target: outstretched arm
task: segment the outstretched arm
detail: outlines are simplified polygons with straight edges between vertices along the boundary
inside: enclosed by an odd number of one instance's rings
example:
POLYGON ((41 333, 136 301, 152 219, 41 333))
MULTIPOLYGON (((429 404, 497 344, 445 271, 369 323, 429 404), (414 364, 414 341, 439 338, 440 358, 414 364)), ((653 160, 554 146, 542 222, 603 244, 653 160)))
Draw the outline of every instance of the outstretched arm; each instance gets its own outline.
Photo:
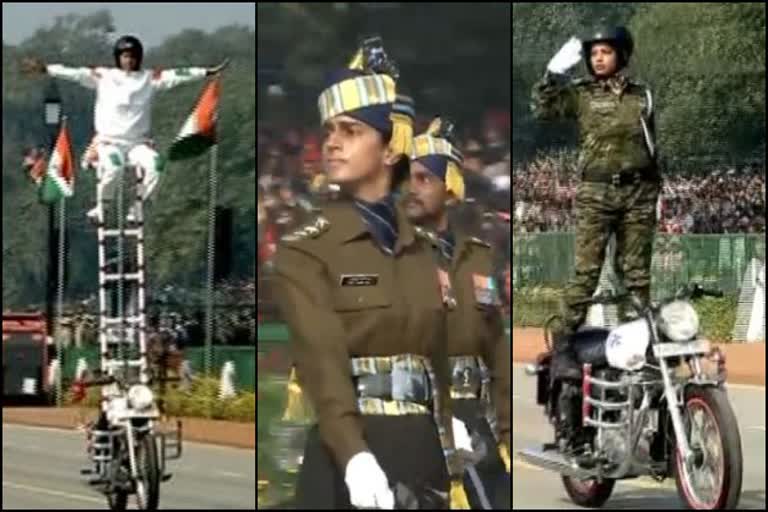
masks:
POLYGON ((46 65, 42 59, 32 57, 28 57, 21 60, 21 71, 25 76, 32 77, 47 75, 54 77, 76 82, 88 88, 92 89, 96 87, 100 78, 100 72, 98 68, 91 68, 87 67, 75 68, 65 66, 57 64, 50 64, 46 65))
POLYGON ((187 82, 197 79, 217 74, 227 67, 229 63, 229 59, 225 59, 221 64, 212 68, 203 68, 197 67, 181 68, 165 70, 155 70, 153 77, 153 86, 159 90, 167 90, 187 82))

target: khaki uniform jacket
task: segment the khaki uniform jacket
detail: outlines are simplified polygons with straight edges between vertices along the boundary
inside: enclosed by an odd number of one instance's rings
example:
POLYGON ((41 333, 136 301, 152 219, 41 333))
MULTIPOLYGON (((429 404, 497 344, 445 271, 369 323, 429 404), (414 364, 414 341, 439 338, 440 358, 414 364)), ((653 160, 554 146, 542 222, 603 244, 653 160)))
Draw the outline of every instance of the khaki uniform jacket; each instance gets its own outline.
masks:
POLYGON ((443 408, 444 427, 452 439, 450 424, 448 363, 444 345, 445 313, 439 289, 437 271, 429 244, 417 238, 401 207, 397 206, 399 234, 394 256, 385 255, 373 241, 359 213, 351 203, 342 202, 327 205, 313 224, 283 239, 278 249, 275 266, 278 302, 292 336, 292 352, 299 382, 315 408, 321 437, 330 450, 342 471, 352 456, 367 449, 363 427, 351 376, 350 357, 414 354, 429 357, 437 375, 443 408))
MULTIPOLYGON (((511 361, 510 345, 506 337, 503 317, 499 301, 501 290, 496 289, 494 296, 496 304, 488 304, 487 290, 479 289, 475 278, 487 278, 493 275, 492 249, 485 241, 456 232, 456 241, 453 260, 448 264, 441 258, 442 266, 448 266, 453 296, 456 300, 456 306, 447 313, 447 343, 449 356, 479 355, 483 358, 491 373, 491 400, 495 409, 499 440, 510 447, 510 395, 511 361)), ((431 233, 427 235, 437 250, 437 240, 431 233)), ((420 233, 429 233, 421 229, 420 233)))

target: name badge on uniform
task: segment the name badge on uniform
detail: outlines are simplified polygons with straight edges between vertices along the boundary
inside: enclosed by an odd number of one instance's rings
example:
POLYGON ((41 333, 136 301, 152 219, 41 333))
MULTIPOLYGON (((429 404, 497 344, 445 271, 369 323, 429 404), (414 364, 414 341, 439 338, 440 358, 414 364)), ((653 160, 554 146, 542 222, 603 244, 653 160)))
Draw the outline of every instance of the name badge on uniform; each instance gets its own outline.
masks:
POLYGON ((368 286, 376 286, 378 282, 379 276, 378 274, 342 274, 340 280, 340 284, 342 287, 347 286, 353 287, 368 286))
POLYGON ((473 274, 473 282, 475 299, 477 304, 485 306, 495 306, 500 304, 495 283, 492 277, 479 274, 473 274))
POLYGON ((453 294, 450 277, 446 271, 438 268, 437 272, 438 274, 438 279, 443 303, 450 311, 456 307, 456 300, 453 294))

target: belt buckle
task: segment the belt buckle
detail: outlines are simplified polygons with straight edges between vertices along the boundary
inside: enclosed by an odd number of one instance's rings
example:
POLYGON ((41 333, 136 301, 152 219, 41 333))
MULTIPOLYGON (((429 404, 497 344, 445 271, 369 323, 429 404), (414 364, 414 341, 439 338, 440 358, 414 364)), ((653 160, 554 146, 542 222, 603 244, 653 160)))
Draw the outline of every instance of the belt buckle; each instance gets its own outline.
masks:
POLYGON ((391 377, 392 389, 392 399, 402 401, 421 403, 428 401, 429 397, 429 385, 427 377, 423 372, 416 372, 411 369, 406 369, 403 364, 395 363, 392 369, 391 377))
POLYGON ((612 175, 611 183, 613 187, 619 187, 621 184, 621 175, 620 173, 616 173, 612 175))
POLYGON ((452 389, 455 393, 463 395, 472 394, 476 394, 481 385, 481 378, 479 374, 479 369, 469 366, 461 366, 457 365, 453 367, 452 384, 452 389))

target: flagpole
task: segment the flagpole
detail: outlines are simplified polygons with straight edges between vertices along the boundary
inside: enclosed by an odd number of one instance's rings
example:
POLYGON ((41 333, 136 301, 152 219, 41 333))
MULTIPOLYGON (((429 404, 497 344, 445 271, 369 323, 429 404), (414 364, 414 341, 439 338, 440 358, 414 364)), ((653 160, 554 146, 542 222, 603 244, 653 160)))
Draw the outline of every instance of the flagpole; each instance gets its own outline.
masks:
MULTIPOLYGON (((54 334, 54 325, 53 321, 54 311, 54 291, 53 276, 55 265, 54 253, 55 241, 55 210, 53 204, 47 204, 48 220, 46 295, 46 328, 49 342, 54 334)), ((43 95, 44 111, 44 119, 49 140, 49 154, 53 152, 56 140, 56 136, 61 120, 61 98, 56 81, 50 80, 43 95)))
MULTIPOLYGON (((54 326, 60 330, 63 317, 63 306, 65 282, 65 278, 64 274, 65 270, 66 224, 66 198, 62 197, 59 202, 60 203, 59 216, 58 253, 57 314, 56 312, 57 322, 54 326)), ((61 406, 63 398, 62 387, 62 375, 64 368, 60 356, 63 352, 61 331, 55 335, 57 352, 59 359, 59 370, 56 375, 56 387, 57 405, 61 406)))
MULTIPOLYGON (((215 238, 217 193, 217 171, 218 149, 218 132, 215 141, 210 153, 209 186, 207 264, 207 272, 206 295, 207 299, 206 310, 206 325, 204 366, 205 374, 211 376, 212 366, 212 352, 214 321, 213 317, 215 258, 215 238)), ((217 114, 216 129, 220 126, 220 110, 217 114)), ((221 81, 220 77, 214 79, 221 81)))
MULTIPOLYGON (((63 194, 59 201, 58 251, 57 282, 57 295, 56 320, 54 324, 54 330, 57 358, 59 361, 59 370, 56 375, 56 394, 57 406, 61 406, 63 402, 62 381, 64 368, 61 356, 63 353, 63 343, 61 329, 61 324, 63 317, 63 306, 65 282, 66 232, 66 196, 63 194)), ((67 116, 61 116, 59 137, 67 126, 67 116)))

